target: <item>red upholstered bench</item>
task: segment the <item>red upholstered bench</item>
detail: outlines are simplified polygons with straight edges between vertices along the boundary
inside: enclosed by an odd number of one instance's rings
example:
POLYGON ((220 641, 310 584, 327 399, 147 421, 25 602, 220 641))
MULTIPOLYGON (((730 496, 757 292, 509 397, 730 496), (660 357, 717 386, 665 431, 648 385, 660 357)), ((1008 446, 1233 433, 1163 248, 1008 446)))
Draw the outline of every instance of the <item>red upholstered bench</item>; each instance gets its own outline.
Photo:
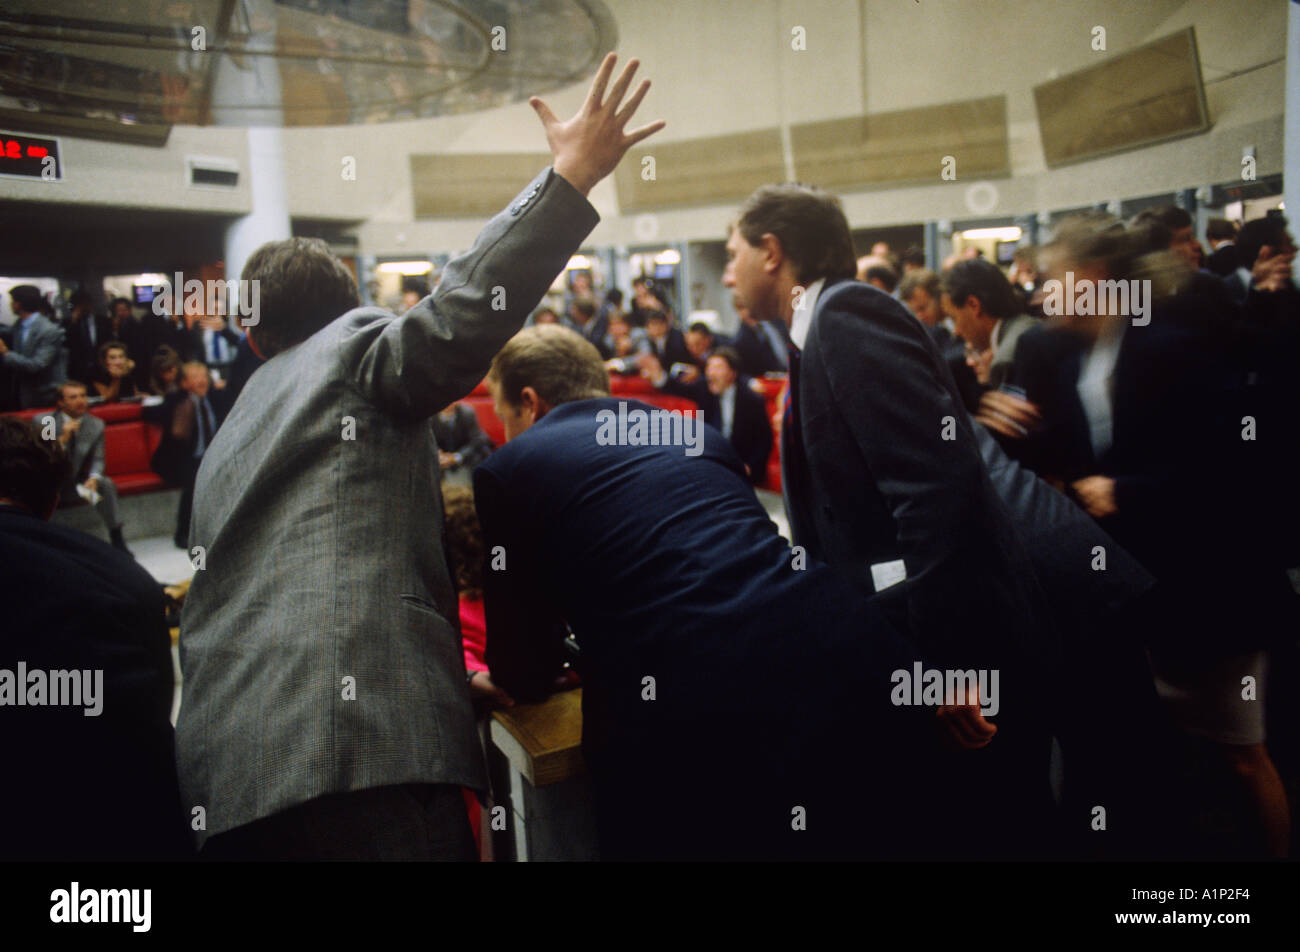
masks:
POLYGON ((150 461, 162 438, 162 431, 160 427, 139 420, 108 425, 105 431, 105 461, 106 475, 112 478, 120 496, 126 496, 167 488, 165 481, 150 469, 150 461))
MULTIPOLYGON (((113 480, 121 497, 169 488, 164 481, 150 469, 150 460, 162 437, 161 428, 142 420, 142 406, 138 403, 112 403, 93 407, 89 412, 105 422, 105 474, 113 480)), ((58 411, 53 407, 21 411, 5 415, 21 419, 33 420, 58 411)))

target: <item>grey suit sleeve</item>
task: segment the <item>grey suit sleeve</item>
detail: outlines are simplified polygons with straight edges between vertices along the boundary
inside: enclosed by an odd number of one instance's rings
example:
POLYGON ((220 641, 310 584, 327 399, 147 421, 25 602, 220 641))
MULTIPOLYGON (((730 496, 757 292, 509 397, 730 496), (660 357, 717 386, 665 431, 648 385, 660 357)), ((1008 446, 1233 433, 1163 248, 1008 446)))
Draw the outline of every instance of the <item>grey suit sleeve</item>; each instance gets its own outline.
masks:
POLYGON ((488 222, 469 252, 449 264, 436 291, 398 319, 367 321, 343 342, 341 357, 365 399, 393 415, 415 419, 428 416, 470 392, 483 379, 492 358, 517 331, 600 217, 577 190, 549 167, 503 211, 488 222))
POLYGON ((50 327, 40 336, 32 355, 23 355, 11 349, 4 356, 4 360, 7 365, 26 373, 38 373, 46 370, 57 360, 63 343, 64 333, 62 328, 50 327))
POLYGON ((91 451, 91 459, 88 477, 104 475, 105 459, 105 427, 101 425, 98 429, 97 435, 91 451))

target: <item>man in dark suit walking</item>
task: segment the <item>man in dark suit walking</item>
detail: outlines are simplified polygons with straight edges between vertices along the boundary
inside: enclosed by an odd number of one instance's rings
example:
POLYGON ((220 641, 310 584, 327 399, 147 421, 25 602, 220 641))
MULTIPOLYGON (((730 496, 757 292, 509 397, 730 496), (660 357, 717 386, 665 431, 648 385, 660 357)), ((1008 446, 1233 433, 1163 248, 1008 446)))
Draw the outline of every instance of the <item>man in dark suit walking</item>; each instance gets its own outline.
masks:
POLYGON ((949 804, 942 795, 929 811, 936 834, 945 819, 977 855, 1022 854, 1044 847, 1039 838, 1049 804, 1046 773, 1048 738, 1040 717, 1048 675, 1058 660, 1059 642, 1027 553, 981 461, 980 449, 956 386, 927 330, 891 295, 852 280, 857 270, 849 227, 835 197, 802 185, 763 186, 746 201, 728 243, 724 285, 735 290, 758 319, 784 320, 792 338, 789 398, 782 430, 782 482, 793 540, 815 558, 824 559, 864 593, 874 593, 886 616, 913 639, 916 649, 945 669, 1001 671, 1004 696, 997 728, 971 706, 954 705, 954 715, 968 726, 967 747, 991 746, 978 757, 944 761, 941 775, 958 781, 964 796, 949 804))
POLYGON ((508 442, 475 470, 475 495, 486 551, 505 551, 505 570, 486 571, 487 660, 494 681, 519 701, 548 695, 560 667, 567 622, 581 645, 584 755, 594 777, 602 859, 767 858, 831 855, 853 858, 904 852, 911 843, 890 801, 905 799, 911 780, 893 772, 898 749, 933 726, 933 718, 889 703, 889 675, 907 655, 873 605, 825 568, 789 549, 754 496, 739 459, 718 432, 691 417, 609 397, 608 378, 596 350, 565 329, 537 325, 516 335, 495 358, 488 379, 508 442), (868 799, 848 814, 836 808, 849 795, 868 799))
POLYGON ((187 816, 180 803, 170 713, 173 701, 172 663, 161 588, 131 557, 84 533, 48 522, 69 469, 65 453, 22 421, 0 418, 0 585, 6 620, 0 628, 0 746, 12 766, 0 788, 0 860, 172 860, 194 853, 187 816), (24 706, 15 706, 18 690, 24 693, 24 706))

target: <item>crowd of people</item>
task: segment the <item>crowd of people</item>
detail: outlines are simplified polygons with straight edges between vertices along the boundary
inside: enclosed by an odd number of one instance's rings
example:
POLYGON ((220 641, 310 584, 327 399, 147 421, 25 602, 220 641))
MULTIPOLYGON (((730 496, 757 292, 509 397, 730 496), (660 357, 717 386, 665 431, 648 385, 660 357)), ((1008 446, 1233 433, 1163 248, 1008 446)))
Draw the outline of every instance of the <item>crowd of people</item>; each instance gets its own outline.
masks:
MULTIPOLYGON (((203 337, 204 357, 237 355, 246 342, 266 360, 221 420, 207 405, 209 368, 179 349, 160 363, 116 314, 80 352, 128 338, 122 360, 104 361, 109 387, 160 380, 182 388, 167 426, 191 544, 205 553, 181 615, 182 700, 173 773, 156 769, 154 855, 175 855, 174 815, 208 859, 473 859, 463 791, 487 788, 474 706, 539 701, 563 683, 573 641, 583 693, 583 752, 592 780, 603 859, 1166 858, 1195 855, 1168 743, 1174 731, 1203 739, 1238 795, 1237 826, 1247 856, 1285 857, 1292 841, 1287 796, 1264 739, 1270 651, 1295 647, 1299 599, 1287 572, 1300 565, 1300 511, 1292 484, 1300 459, 1300 298, 1293 281, 1294 242, 1280 216, 1214 230, 1206 269, 1180 209, 1161 209, 1126 222, 1095 214, 1062 221, 1043 248, 1020 250, 1011 276, 977 255, 959 255, 935 273, 911 250, 896 260, 887 246, 860 260, 837 198, 807 185, 765 185, 743 202, 729 231, 724 279, 743 322, 734 340, 676 320, 667 292, 648 279, 598 300, 584 275, 558 312, 533 308, 599 219, 586 193, 660 123, 622 132, 647 86, 630 93, 635 61, 615 80, 607 57, 579 114, 563 123, 534 99, 555 160, 401 316, 360 306, 354 277, 319 240, 272 241, 252 255, 241 277, 263 282, 262 318, 243 341, 203 337), (701 407, 704 425, 610 395, 610 374, 637 374, 701 407), (486 377, 507 444, 491 452, 457 401, 486 377), (782 538, 754 492, 777 439, 789 539, 782 538), (775 420, 749 381, 772 371, 787 377, 775 420), (643 409, 657 439, 635 439, 611 424, 643 409), (439 489, 441 469, 472 469, 473 490, 439 489), (503 312, 483 306, 502 288, 503 312)), ((0 539, 49 517, 62 487, 103 467, 68 451, 67 430, 89 432, 86 386, 32 374, 15 361, 23 400, 57 395, 64 421, 55 438, 0 420, 0 539)), ((15 288, 19 355, 63 332, 15 288)), ((49 525, 22 538, 23 560, 68 543, 49 525)), ((159 732, 157 704, 139 722, 159 732)))
POLYGON ((153 471, 182 492, 176 521, 175 544, 185 549, 193 481, 204 452, 249 375, 261 362, 247 343, 246 335, 229 327, 224 316, 162 315, 149 308, 135 308, 127 298, 112 298, 105 313, 96 313, 94 298, 83 289, 69 296, 67 313, 60 320, 52 303, 33 285, 16 285, 9 293, 14 322, 0 338, 0 412, 52 408, 56 436, 75 464, 59 501, 63 507, 92 503, 104 522, 114 546, 127 551, 115 484, 105 472, 104 423, 88 411, 90 406, 120 402, 142 402, 142 418, 163 428, 162 441, 150 462, 153 471))

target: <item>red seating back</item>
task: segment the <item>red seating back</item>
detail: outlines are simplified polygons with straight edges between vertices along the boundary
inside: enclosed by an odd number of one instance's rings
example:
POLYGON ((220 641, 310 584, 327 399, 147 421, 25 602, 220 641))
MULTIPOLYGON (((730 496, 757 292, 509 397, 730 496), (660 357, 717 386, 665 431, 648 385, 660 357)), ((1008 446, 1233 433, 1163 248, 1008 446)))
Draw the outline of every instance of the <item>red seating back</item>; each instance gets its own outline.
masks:
POLYGON ((477 387, 474 392, 460 402, 469 406, 475 411, 479 424, 492 441, 495 448, 505 444, 504 428, 493 408, 493 399, 489 396, 479 395, 477 387))
MULTIPOLYGON (((149 462, 161 439, 161 428, 142 421, 142 406, 137 403, 112 403, 94 407, 89 411, 106 422, 105 442, 106 474, 113 478, 122 496, 165 488, 165 483, 149 469, 149 462)), ((698 408, 693 401, 661 393, 642 377, 613 375, 610 380, 612 396, 638 400, 664 409, 686 411, 698 408)), ((498 448, 505 443, 504 428, 493 409, 493 402, 485 381, 481 383, 462 401, 474 410, 481 426, 498 448)), ((780 396, 786 380, 782 377, 758 378, 763 385, 768 416, 775 420, 780 412, 780 396)), ((781 491, 779 444, 778 438, 774 443, 764 487, 777 492, 781 491)), ((31 420, 56 411, 51 407, 14 412, 6 415, 22 419, 31 420)))
MULTIPOLYGON (((126 496, 167 488, 165 482, 150 469, 150 460, 162 437, 161 428, 143 421, 141 404, 137 403, 112 403, 93 407, 88 411, 105 422, 105 474, 113 479, 119 495, 126 496)), ((5 415, 20 419, 33 420, 58 411, 52 407, 20 411, 5 415)))

